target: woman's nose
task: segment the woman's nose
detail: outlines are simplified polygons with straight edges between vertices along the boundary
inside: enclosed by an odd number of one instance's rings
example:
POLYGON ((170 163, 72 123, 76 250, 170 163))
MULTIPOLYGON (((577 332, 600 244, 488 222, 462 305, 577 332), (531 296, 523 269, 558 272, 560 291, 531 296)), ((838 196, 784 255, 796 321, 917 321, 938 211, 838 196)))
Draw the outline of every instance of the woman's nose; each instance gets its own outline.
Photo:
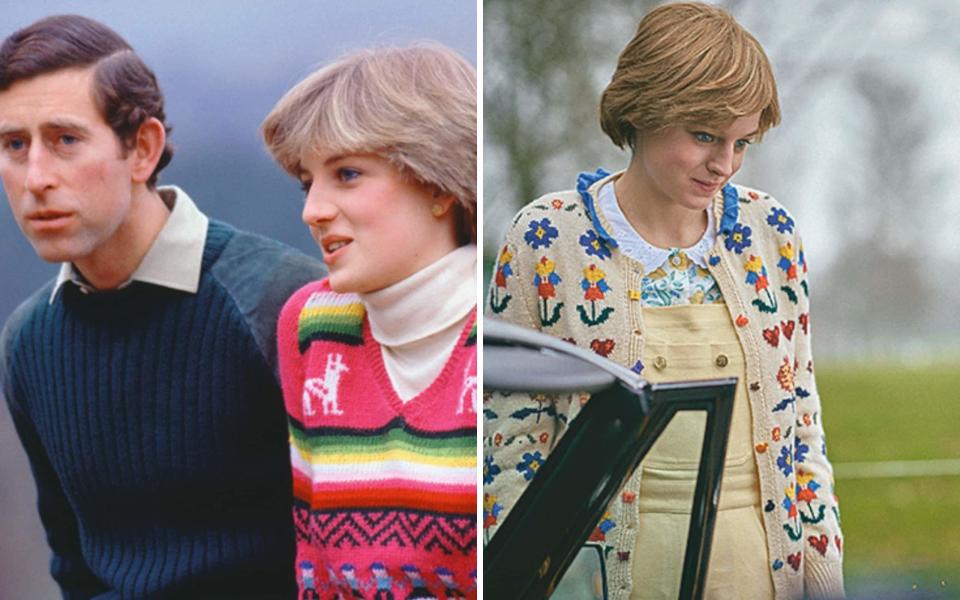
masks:
POLYGON ((735 166, 736 158, 733 149, 724 145, 719 147, 712 153, 708 162, 707 167, 713 174, 726 179, 732 176, 736 168, 735 166))
POLYGON ((305 224, 309 226, 314 226, 332 220, 337 214, 337 208, 335 204, 328 195, 323 193, 313 184, 308 191, 302 213, 302 219, 305 224))

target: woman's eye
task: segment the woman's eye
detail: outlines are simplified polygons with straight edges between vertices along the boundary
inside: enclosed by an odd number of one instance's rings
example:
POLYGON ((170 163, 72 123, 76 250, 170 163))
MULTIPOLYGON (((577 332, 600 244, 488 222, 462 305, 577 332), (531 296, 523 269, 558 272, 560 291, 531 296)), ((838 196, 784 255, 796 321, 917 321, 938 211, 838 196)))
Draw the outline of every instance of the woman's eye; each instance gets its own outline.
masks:
POLYGON ((746 149, 751 143, 751 141, 746 139, 737 140, 735 144, 737 150, 742 151, 746 149))
POLYGON ((340 181, 344 182, 348 182, 353 180, 358 177, 359 177, 360 173, 358 170, 352 168, 346 167, 342 167, 337 170, 337 176, 340 181))
POLYGON ((705 143, 710 143, 715 140, 714 136, 708 133, 702 132, 694 132, 694 136, 697 141, 705 143))

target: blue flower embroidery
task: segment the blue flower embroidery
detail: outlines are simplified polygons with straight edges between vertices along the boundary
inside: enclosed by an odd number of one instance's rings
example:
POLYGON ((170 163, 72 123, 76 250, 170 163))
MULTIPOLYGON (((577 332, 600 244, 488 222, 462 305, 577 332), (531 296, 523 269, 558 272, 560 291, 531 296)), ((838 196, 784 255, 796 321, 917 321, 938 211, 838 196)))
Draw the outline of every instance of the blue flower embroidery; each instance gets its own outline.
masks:
POLYGON ((789 446, 785 446, 781 448, 780 455, 777 459, 776 463, 778 467, 783 473, 786 478, 793 472, 791 452, 789 446))
POLYGON ((541 466, 543 465, 544 461, 540 451, 536 451, 532 453, 524 453, 522 462, 516 466, 516 470, 524 475, 525 480, 529 481, 534 477, 541 466))
POLYGON ((553 226, 548 218, 544 218, 539 221, 534 220, 530 221, 528 230, 524 236, 525 242, 534 249, 538 249, 541 247, 550 247, 552 241, 558 237, 559 233, 557 229, 553 226))
POLYGON ((750 238, 752 231, 750 227, 737 223, 726 237, 725 242, 725 246, 727 250, 733 250, 738 254, 742 254, 744 249, 751 246, 751 242, 750 238))
POLYGON ((794 225, 794 221, 783 208, 773 208, 767 219, 768 224, 777 228, 779 233, 783 233, 792 232, 794 225))
POLYGON ((809 450, 809 446, 798 441, 795 444, 794 459, 794 463, 798 464, 805 462, 806 454, 809 450))
POLYGON ((584 247, 586 254, 590 256, 596 256, 603 260, 612 256, 611 251, 606 241, 598 236, 593 230, 589 230, 579 238, 579 244, 584 247))
POLYGON ((501 471, 500 467, 494 463, 493 457, 488 455, 484 458, 483 481, 484 485, 490 484, 501 471))

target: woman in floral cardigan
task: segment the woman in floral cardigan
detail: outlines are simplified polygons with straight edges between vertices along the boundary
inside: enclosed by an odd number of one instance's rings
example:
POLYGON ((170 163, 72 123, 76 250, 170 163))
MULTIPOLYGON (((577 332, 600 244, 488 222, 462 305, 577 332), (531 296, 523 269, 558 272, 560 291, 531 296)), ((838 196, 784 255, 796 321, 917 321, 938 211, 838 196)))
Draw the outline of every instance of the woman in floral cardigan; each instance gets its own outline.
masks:
MULTIPOLYGON (((788 212, 767 194, 728 182, 742 165, 748 146, 780 121, 774 73, 759 43, 722 9, 700 3, 664 5, 647 14, 623 54, 600 103, 601 127, 617 146, 633 151, 627 169, 617 173, 580 174, 575 190, 545 195, 523 208, 515 219, 499 255, 488 304, 488 314, 564 338, 632 369, 650 381, 676 381, 734 376, 739 377, 707 582, 707 598, 842 598, 842 540, 811 357, 807 267, 796 224, 788 212)), ((617 497, 591 539, 605 543, 609 589, 614 598, 676 598, 704 415, 692 413, 677 416, 617 497)), ((513 394, 485 396, 484 527, 488 540, 585 401, 513 394)))

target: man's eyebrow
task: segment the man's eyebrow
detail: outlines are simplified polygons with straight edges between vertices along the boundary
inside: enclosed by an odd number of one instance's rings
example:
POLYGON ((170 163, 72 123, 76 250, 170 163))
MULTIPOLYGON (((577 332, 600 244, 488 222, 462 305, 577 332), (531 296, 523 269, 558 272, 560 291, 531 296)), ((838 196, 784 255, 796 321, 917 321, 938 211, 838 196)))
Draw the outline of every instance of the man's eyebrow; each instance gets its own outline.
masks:
MULTIPOLYGON (((40 125, 40 130, 72 130, 85 135, 89 135, 90 129, 85 125, 77 121, 66 119, 55 119, 40 125)), ((0 136, 6 136, 26 132, 28 128, 15 125, 0 125, 0 136)))
POLYGON ((90 133, 90 129, 85 125, 78 121, 67 119, 54 119, 50 121, 42 123, 39 127, 43 130, 51 129, 58 130, 66 129, 73 130, 86 135, 90 133))
POLYGON ((8 125, 0 125, 0 136, 7 136, 25 131, 23 127, 8 125))

